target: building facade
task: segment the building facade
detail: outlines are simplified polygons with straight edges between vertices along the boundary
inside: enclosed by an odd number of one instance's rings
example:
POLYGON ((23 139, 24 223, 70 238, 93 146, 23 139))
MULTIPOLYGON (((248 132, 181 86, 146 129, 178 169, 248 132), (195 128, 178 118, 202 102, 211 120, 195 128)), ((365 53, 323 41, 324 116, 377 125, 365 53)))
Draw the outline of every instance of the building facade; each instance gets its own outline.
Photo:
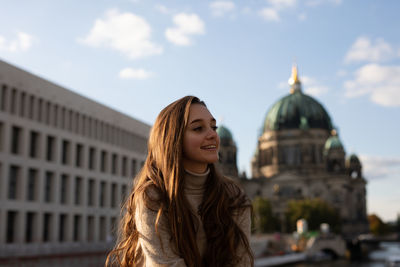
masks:
MULTIPOLYGON (((368 232, 368 226, 366 210, 366 181, 363 177, 361 162, 355 154, 346 158, 345 150, 326 110, 318 101, 302 92, 302 86, 297 73, 297 67, 293 66, 292 75, 289 81, 290 87, 290 94, 281 98, 268 110, 263 126, 263 131, 258 140, 255 154, 252 160, 252 179, 239 179, 248 195, 252 198, 259 196, 269 199, 274 213, 281 221, 284 227, 285 215, 288 201, 297 199, 320 198, 335 208, 342 218, 342 233, 347 236, 354 236, 358 234, 368 232)), ((225 149, 221 145, 221 150, 225 149)))
POLYGON ((145 161, 148 137, 150 126, 43 79, 8 64, 0 60, 0 227, 0 259, 16 257, 37 257, 99 252, 103 253, 113 245, 122 202, 130 191, 133 178, 145 161))

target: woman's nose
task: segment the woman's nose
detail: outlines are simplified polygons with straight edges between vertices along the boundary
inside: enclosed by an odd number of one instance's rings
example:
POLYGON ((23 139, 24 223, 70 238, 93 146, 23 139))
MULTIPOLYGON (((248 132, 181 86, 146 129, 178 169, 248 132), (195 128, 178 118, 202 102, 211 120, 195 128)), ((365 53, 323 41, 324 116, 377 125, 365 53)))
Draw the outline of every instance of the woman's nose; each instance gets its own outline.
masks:
POLYGON ((208 129, 207 138, 211 139, 212 138, 216 138, 217 136, 217 132, 212 128, 210 128, 208 129))

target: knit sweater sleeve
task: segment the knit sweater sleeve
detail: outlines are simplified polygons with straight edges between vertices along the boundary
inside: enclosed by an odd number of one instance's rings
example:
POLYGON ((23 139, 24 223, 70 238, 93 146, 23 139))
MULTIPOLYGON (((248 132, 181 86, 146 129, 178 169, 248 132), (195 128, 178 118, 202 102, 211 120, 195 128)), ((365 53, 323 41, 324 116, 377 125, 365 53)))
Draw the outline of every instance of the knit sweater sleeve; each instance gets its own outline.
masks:
MULTIPOLYGON (((246 208, 246 209, 238 214, 235 218, 235 220, 237 224, 241 229, 244 233, 249 241, 250 243, 251 227, 251 212, 250 208, 246 208)), ((240 245, 237 252, 239 256, 240 260, 235 266, 236 267, 247 267, 251 266, 251 262, 250 257, 247 253, 245 248, 243 244, 240 244, 240 245)))
POLYGON ((165 217, 161 216, 158 228, 158 236, 156 232, 155 223, 157 216, 157 212, 150 209, 142 203, 137 206, 135 217, 136 224, 139 235, 139 240, 138 244, 143 254, 142 266, 151 267, 149 266, 160 267, 186 267, 185 261, 174 252, 171 246, 170 239, 170 233, 167 226, 167 221, 165 217))

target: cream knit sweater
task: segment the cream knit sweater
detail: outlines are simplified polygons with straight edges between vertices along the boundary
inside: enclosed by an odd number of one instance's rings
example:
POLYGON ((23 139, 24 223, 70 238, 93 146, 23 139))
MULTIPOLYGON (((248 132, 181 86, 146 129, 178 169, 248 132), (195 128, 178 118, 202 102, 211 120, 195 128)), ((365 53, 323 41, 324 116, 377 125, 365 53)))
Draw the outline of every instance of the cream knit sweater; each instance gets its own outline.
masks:
MULTIPOLYGON (((137 227, 140 235, 137 249, 141 250, 143 256, 138 265, 147 267, 154 266, 187 267, 183 259, 176 255, 170 245, 170 234, 167 225, 166 218, 161 217, 158 229, 161 238, 157 236, 154 224, 157 216, 157 212, 150 210, 144 205, 139 204, 136 210, 135 218, 137 227)), ((186 172, 185 177, 185 193, 193 211, 198 221, 198 225, 196 235, 197 243, 201 256, 204 255, 206 248, 206 237, 200 217, 197 212, 199 206, 202 200, 204 189, 204 185, 210 170, 202 175, 186 172)), ((251 224, 249 208, 236 217, 235 220, 244 233, 250 238, 251 224)), ((240 247, 237 252, 243 256, 240 263, 235 266, 239 267, 245 267, 250 266, 250 259, 244 252, 244 248, 240 247)))

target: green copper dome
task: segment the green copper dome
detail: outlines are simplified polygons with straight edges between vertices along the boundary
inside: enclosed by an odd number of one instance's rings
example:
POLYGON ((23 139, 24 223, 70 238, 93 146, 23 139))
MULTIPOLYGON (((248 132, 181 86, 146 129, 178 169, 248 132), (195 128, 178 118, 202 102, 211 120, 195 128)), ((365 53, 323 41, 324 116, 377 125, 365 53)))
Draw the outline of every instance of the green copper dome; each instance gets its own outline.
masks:
POLYGON ((220 138, 223 139, 233 139, 231 132, 225 127, 221 125, 221 126, 218 127, 217 132, 220 138))
POLYGON ((352 163, 359 164, 361 163, 357 155, 355 154, 351 154, 346 160, 347 162, 352 163))
POLYGON ((343 146, 338 136, 336 135, 329 137, 325 143, 325 150, 336 149, 343 149, 343 146))
POLYGON ((333 129, 330 117, 322 105, 318 101, 311 97, 302 93, 300 90, 298 90, 282 98, 271 107, 267 114, 264 125, 264 132, 270 130, 297 129, 308 129, 312 128, 325 129, 330 131, 333 129))

